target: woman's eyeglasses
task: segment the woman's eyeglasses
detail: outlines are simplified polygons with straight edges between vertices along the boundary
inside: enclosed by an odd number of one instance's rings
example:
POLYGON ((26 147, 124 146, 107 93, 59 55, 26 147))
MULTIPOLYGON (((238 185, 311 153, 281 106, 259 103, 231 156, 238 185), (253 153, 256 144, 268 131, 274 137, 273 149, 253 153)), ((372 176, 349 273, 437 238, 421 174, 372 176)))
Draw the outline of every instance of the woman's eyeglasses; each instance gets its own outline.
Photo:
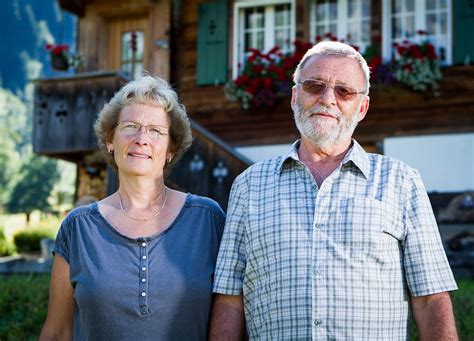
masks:
POLYGON ((158 139, 164 136, 168 135, 167 130, 163 127, 158 126, 154 125, 147 125, 149 126, 142 125, 136 122, 126 121, 118 123, 117 127, 120 133, 126 136, 136 135, 143 127, 145 129, 145 133, 152 139, 158 139))
POLYGON ((314 95, 323 95, 328 87, 333 89, 335 95, 337 99, 344 101, 350 101, 354 99, 358 94, 365 94, 365 92, 360 92, 353 88, 348 86, 342 85, 329 86, 326 82, 320 80, 310 79, 305 79, 307 80, 297 82, 298 85, 302 85, 303 90, 308 93, 314 95))

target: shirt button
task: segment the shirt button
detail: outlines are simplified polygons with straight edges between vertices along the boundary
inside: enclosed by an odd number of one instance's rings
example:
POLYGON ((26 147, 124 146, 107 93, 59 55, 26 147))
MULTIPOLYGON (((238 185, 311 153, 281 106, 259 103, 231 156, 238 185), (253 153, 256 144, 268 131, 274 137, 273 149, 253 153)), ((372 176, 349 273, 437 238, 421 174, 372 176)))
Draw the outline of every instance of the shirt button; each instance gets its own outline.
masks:
POLYGON ((315 319, 313 322, 314 325, 316 326, 320 326, 322 323, 323 322, 319 319, 315 319))
POLYGON ((144 241, 141 245, 143 246, 141 247, 146 247, 147 243, 145 242, 144 241))
POLYGON ((146 280, 145 278, 141 278, 143 279, 141 280, 143 283, 147 281, 146 280))
POLYGON ((141 295, 143 297, 147 296, 146 295, 146 292, 142 292, 141 295))
POLYGON ((145 255, 143 256, 142 257, 143 260, 147 259, 147 256, 145 255))
POLYGON ((320 275, 321 274, 320 270, 315 270, 314 274, 315 272, 315 275, 320 275))
POLYGON ((142 271, 146 271, 146 267, 142 267, 142 271))
POLYGON ((318 223, 313 226, 317 229, 321 229, 322 228, 322 224, 318 224, 318 223))

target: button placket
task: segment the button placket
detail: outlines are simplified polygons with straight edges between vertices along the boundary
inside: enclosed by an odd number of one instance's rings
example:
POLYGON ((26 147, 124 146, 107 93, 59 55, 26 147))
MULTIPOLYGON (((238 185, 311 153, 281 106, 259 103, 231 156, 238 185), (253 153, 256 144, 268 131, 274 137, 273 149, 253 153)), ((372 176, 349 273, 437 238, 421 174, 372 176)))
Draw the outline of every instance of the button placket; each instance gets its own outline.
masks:
POLYGON ((145 240, 139 240, 139 262, 140 266, 139 277, 139 300, 140 312, 141 316, 149 314, 148 307, 148 275, 149 271, 148 262, 148 242, 145 240))

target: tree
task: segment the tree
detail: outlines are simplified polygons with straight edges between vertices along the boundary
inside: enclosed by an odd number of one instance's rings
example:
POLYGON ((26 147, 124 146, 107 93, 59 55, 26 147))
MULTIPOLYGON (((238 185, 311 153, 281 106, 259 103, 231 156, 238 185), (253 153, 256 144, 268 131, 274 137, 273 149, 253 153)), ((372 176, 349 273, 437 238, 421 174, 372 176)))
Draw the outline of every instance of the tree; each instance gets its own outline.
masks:
POLYGON ((28 146, 30 142, 31 129, 27 127, 28 119, 28 113, 26 105, 15 95, 10 91, 0 87, 0 212, 3 211, 4 206, 8 201, 20 165, 21 153, 28 153, 28 146))
POLYGON ((37 210, 46 211, 50 209, 50 205, 48 199, 55 183, 59 180, 60 175, 58 170, 56 161, 51 159, 35 156, 33 156, 21 166, 19 180, 14 186, 7 206, 7 210, 12 213, 17 213, 24 212, 27 216, 27 223, 29 223, 30 215, 33 210, 37 210))
MULTIPOLYGON (((2 212, 4 206, 8 201, 12 186, 14 182, 14 177, 19 167, 20 159, 19 155, 15 150, 15 145, 11 140, 5 139, 0 138, 0 212, 2 212)), ((4 136, 4 129, 0 128, 0 136, 4 136)))

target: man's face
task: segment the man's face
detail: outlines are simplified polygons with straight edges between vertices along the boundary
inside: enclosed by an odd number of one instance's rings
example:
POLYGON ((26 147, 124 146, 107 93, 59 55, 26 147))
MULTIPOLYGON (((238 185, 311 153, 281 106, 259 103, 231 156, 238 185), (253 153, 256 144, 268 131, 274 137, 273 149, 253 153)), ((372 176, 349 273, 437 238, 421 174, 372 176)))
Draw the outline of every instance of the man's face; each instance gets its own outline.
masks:
POLYGON ((369 97, 362 94, 356 94, 352 96, 341 96, 343 88, 334 89, 334 87, 342 86, 357 92, 365 91, 365 84, 363 74, 357 62, 351 58, 332 56, 315 56, 310 59, 301 70, 300 77, 300 82, 310 79, 320 81, 327 84, 325 91, 319 94, 315 94, 310 87, 305 88, 302 84, 294 86, 292 96, 292 106, 297 127, 303 138, 310 140, 313 145, 322 149, 333 147, 341 144, 348 143, 359 121, 365 117, 369 103, 369 97))

